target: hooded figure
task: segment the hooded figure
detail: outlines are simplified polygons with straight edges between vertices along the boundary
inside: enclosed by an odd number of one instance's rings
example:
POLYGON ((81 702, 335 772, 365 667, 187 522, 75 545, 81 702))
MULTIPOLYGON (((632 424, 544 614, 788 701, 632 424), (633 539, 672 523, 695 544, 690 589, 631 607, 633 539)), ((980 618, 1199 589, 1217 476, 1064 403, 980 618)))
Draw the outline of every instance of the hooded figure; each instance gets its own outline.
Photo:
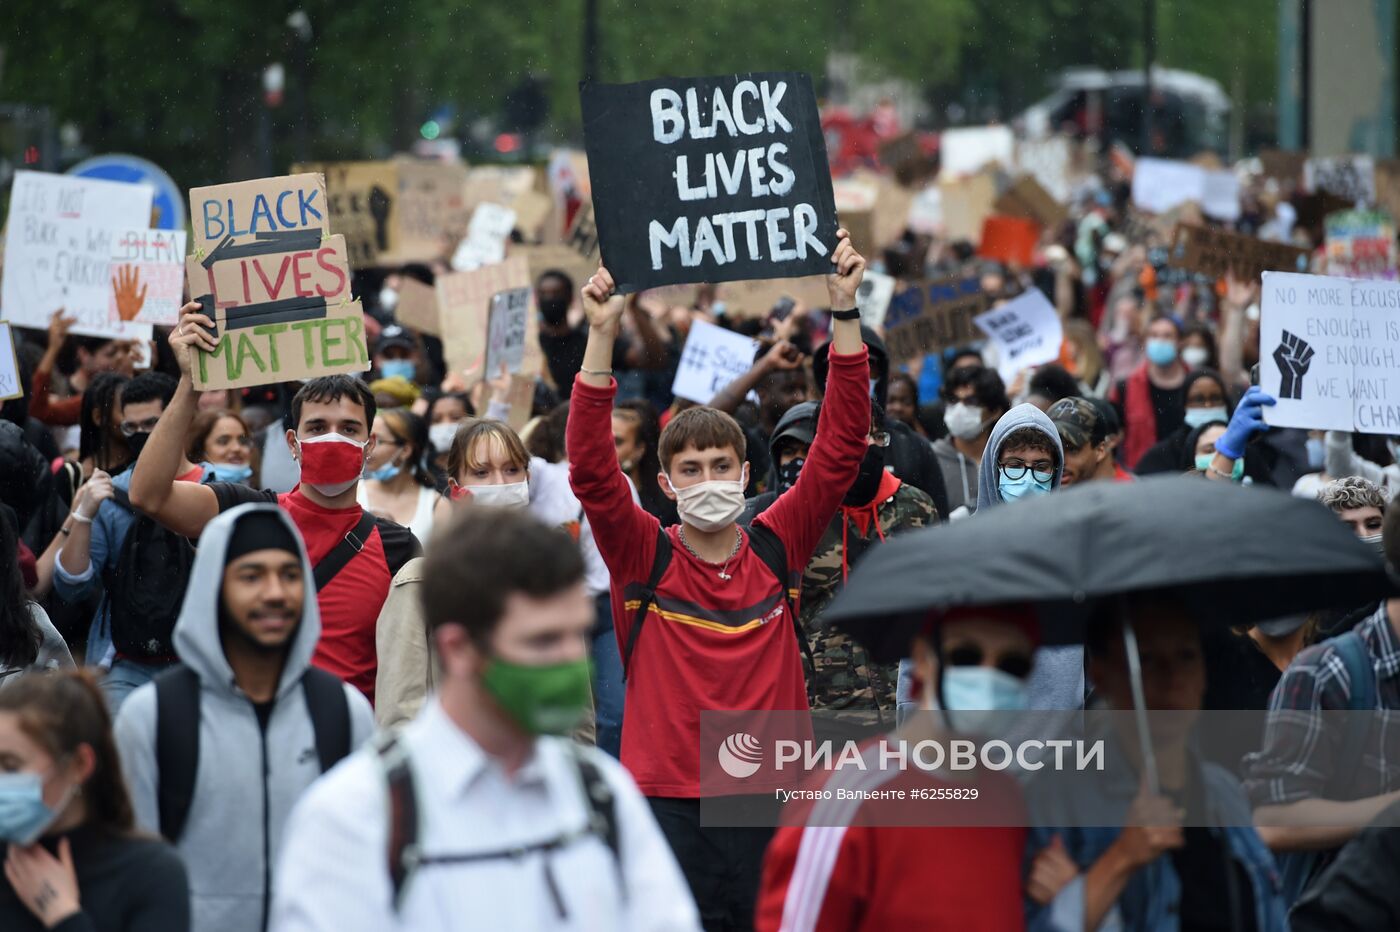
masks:
POLYGON ((1064 454, 1058 430, 1048 416, 1033 404, 1023 403, 1013 408, 999 419, 992 431, 980 466, 978 496, 978 511, 1004 503, 999 487, 998 462, 1003 442, 1016 430, 1027 427, 1036 429, 1045 434, 1056 452, 1055 465, 1051 486, 1052 491, 1059 488, 1063 472, 1064 454))
MULTIPOLYGON (((942 471, 934 456, 931 444, 902 422, 892 420, 885 426, 891 437, 886 461, 891 471, 904 482, 925 492, 932 500, 938 515, 948 515, 950 511, 942 471)), ((883 409, 886 405, 890 366, 888 352, 881 338, 869 326, 861 325, 862 338, 868 350, 872 397, 883 409)), ((813 374, 819 390, 824 394, 827 381, 829 342, 817 348, 812 360, 813 374)))
MULTIPOLYGON (((292 807, 304 790, 321 775, 314 730, 302 684, 321 631, 312 567, 291 518, 277 505, 248 504, 224 512, 208 524, 200 538, 183 606, 174 630, 174 647, 182 663, 197 675, 200 687, 198 748, 193 793, 177 847, 187 867, 192 899, 192 929, 196 932, 254 932, 265 928, 271 897, 269 882, 292 807), (280 677, 272 700, 259 708, 239 686, 224 649, 220 618, 227 614, 223 594, 226 565, 255 549, 294 549, 302 567, 304 587, 299 624, 285 643, 280 677), (259 540, 249 547, 239 526, 250 519, 261 524, 259 540), (275 520, 287 534, 267 533, 269 520, 275 520)), ((156 762, 157 695, 154 682, 138 688, 123 704, 114 728, 138 826, 159 832, 158 789, 161 777, 156 762)), ((342 685, 349 710, 351 750, 372 737, 373 719, 369 704, 358 690, 342 685)))

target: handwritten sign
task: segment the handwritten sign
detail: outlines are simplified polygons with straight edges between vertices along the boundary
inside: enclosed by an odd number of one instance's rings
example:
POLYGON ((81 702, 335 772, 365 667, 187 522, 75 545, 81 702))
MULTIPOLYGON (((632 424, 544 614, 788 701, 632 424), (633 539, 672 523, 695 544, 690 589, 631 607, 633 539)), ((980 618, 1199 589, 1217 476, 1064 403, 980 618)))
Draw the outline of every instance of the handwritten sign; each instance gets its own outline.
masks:
POLYGON ((22 382, 10 324, 6 322, 0 322, 0 402, 25 396, 25 388, 22 382))
POLYGON ((114 337, 149 337, 149 328, 124 326, 120 321, 113 322, 110 311, 112 285, 109 266, 115 243, 123 231, 146 228, 151 220, 152 188, 71 176, 24 171, 16 172, 11 194, 4 258, 3 291, 0 297, 11 324, 43 330, 57 308, 78 319, 72 330, 75 334, 114 337))
POLYGON ((758 344, 753 340, 705 321, 695 321, 689 330, 671 390, 673 395, 707 405, 715 395, 731 382, 752 368, 758 344))
POLYGON ((1308 250, 1281 243, 1272 242, 1215 228, 1183 223, 1177 225, 1168 257, 1171 266, 1217 279, 1224 278, 1232 268, 1236 276, 1246 280, 1258 279, 1265 271, 1306 272, 1310 255, 1308 250))
POLYGON ((887 348, 891 362, 903 362, 946 347, 969 343, 981 338, 981 333, 973 326, 973 319, 989 308, 990 299, 981 289, 980 280, 975 277, 924 282, 900 292, 892 298, 885 320, 887 348))
POLYGON ((885 274, 866 270, 857 292, 856 298, 862 325, 882 328, 889 305, 894 293, 896 282, 895 277, 885 274))
POLYGON ((664 79, 625 85, 584 84, 581 97, 596 224, 606 262, 623 294, 662 285, 800 276, 826 273, 838 226, 823 136, 810 78, 794 71, 683 79, 664 79))
POLYGON ((326 183, 326 199, 331 227, 346 237, 350 266, 357 269, 379 265, 382 257, 392 256, 396 246, 398 219, 395 209, 399 194, 399 176, 395 163, 366 161, 316 164, 293 166, 293 174, 322 172, 326 183))
POLYGON ((1328 215, 1325 220, 1326 267, 1329 275, 1363 279, 1395 279, 1397 266, 1396 227, 1390 216, 1378 211, 1345 211, 1328 215))
POLYGON ((998 165, 1008 168, 1013 164, 1015 143, 1012 129, 1003 126, 957 128, 946 130, 940 136, 940 154, 942 162, 942 172, 945 177, 954 177, 977 172, 988 165, 998 165))
POLYGON ((370 367, 360 304, 352 299, 346 239, 343 235, 328 236, 328 210, 323 177, 315 173, 191 189, 190 194, 196 249, 186 262, 191 298, 204 304, 204 312, 215 321, 216 351, 198 355, 193 379, 198 390, 245 387, 336 373, 363 372, 370 367))
POLYGON ((528 316, 531 294, 531 288, 523 287, 500 292, 492 297, 489 312, 486 371, 493 379, 501 370, 502 366, 512 374, 519 374, 524 360, 528 316))
POLYGON ((1326 193, 1353 203, 1364 201, 1369 202, 1375 199, 1375 161, 1371 156, 1352 155, 1308 159, 1304 164, 1304 185, 1310 193, 1326 193))
POLYGON ((526 295, 527 346, 520 370, 526 374, 538 373, 543 360, 538 348, 536 316, 528 264, 523 256, 512 256, 504 262, 465 272, 457 272, 438 276, 435 283, 445 362, 450 370, 459 373, 468 384, 497 375, 498 371, 488 371, 489 327, 493 300, 499 293, 524 291, 526 295))
POLYGON ((398 174, 398 198, 395 209, 398 219, 396 248, 393 253, 394 263, 427 262, 444 256, 450 240, 460 237, 466 231, 469 214, 465 193, 468 170, 461 164, 402 157, 393 161, 398 174))
POLYGON ((985 219, 994 213, 994 205, 997 198, 996 181, 991 173, 983 173, 955 182, 945 182, 940 185, 940 203, 944 232, 949 240, 966 240, 976 243, 980 238, 985 219))
POLYGON ((1239 184, 1233 173, 1226 170, 1211 170, 1189 162, 1144 157, 1137 159, 1133 173, 1132 200, 1137 207, 1160 215, 1189 202, 1198 203, 1205 214, 1220 220, 1236 220, 1240 217, 1239 184))
POLYGON ((1039 289, 1031 288, 1018 297, 975 318, 974 324, 989 336, 998 349, 1000 357, 999 372, 1008 383, 1022 370, 1058 359, 1063 337, 1062 323, 1054 307, 1039 289))
POLYGON ((433 287, 413 278, 404 275, 399 284, 399 300, 395 312, 395 320, 403 326, 434 336, 441 336, 441 328, 438 311, 436 291, 433 287))
POLYGON ((184 287, 186 246, 186 232, 177 231, 137 229, 118 232, 111 255, 110 272, 109 319, 116 323, 133 323, 169 326, 177 325, 184 287))
POLYGON ((1400 283, 1284 273, 1265 273, 1263 279, 1260 330, 1260 385, 1278 400, 1276 405, 1264 408, 1265 422, 1276 426, 1400 435, 1400 283))
POLYGON ((477 205, 473 212, 466 236, 455 251, 451 265, 457 271, 466 271, 502 261, 505 257, 507 243, 515 224, 516 216, 513 210, 494 203, 484 202, 477 205))

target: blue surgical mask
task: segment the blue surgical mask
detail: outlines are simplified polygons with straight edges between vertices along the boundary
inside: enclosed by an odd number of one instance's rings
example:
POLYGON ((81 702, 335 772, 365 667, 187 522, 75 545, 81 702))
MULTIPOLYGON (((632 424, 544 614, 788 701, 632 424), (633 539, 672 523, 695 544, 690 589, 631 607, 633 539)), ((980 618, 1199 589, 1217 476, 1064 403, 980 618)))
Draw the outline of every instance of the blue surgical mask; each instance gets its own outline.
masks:
POLYGON ((1323 438, 1308 437, 1305 443, 1309 471, 1321 471, 1325 465, 1325 442, 1323 438))
POLYGON ((59 813, 47 807, 43 799, 43 781, 40 775, 26 772, 0 774, 0 840, 24 847, 33 844, 56 819, 59 813))
MULTIPOLYGON (((1214 453, 1199 455, 1196 459, 1196 467, 1201 472, 1208 472, 1215 455, 1214 453)), ((1244 468, 1244 463, 1243 459, 1236 459, 1232 468, 1230 477, 1232 481, 1239 482, 1243 476, 1244 468)))
POLYGON ((998 488, 1003 502, 1012 502, 1028 496, 1037 496, 1051 492, 1053 479, 1049 479, 1042 481, 1036 478, 1033 470, 1027 470, 1024 476, 1017 480, 1008 479, 1004 473, 998 472, 998 488))
POLYGON ((1194 429, 1208 423, 1215 422, 1228 423, 1229 419, 1224 406, 1203 408, 1185 408, 1184 422, 1190 428, 1194 429))
POLYGON ((1153 339, 1146 342, 1146 354, 1149 361, 1155 365, 1163 367, 1170 365, 1177 359, 1178 350, 1175 342, 1163 339, 1153 339))
POLYGON ((394 463, 390 462, 376 469, 365 472, 365 478, 373 481, 386 482, 395 478, 401 473, 401 467, 394 463))
POLYGON ((969 734, 990 733, 1000 718, 996 713, 1021 711, 1028 707, 1025 681, 998 668, 981 666, 949 666, 944 670, 942 689, 950 724, 961 733, 969 734))
POLYGON ((401 377, 407 381, 412 382, 415 377, 415 365, 411 360, 395 359, 393 360, 385 360, 380 366, 380 373, 383 378, 401 377))
POLYGON ((215 463, 205 463, 205 467, 211 471, 215 481, 237 483, 244 482, 252 476, 252 466, 215 463))

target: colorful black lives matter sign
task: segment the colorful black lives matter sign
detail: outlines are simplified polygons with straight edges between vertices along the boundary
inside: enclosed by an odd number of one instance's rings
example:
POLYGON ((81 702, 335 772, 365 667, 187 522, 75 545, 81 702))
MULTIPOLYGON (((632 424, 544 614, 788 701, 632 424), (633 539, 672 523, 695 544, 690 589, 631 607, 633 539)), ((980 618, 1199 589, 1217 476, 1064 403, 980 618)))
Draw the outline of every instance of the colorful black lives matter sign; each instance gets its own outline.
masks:
POLYGON ((838 226, 825 147, 810 78, 794 71, 712 77, 662 79, 626 85, 582 84, 581 97, 595 217, 603 260, 623 293, 664 285, 806 276, 828 273, 838 226))

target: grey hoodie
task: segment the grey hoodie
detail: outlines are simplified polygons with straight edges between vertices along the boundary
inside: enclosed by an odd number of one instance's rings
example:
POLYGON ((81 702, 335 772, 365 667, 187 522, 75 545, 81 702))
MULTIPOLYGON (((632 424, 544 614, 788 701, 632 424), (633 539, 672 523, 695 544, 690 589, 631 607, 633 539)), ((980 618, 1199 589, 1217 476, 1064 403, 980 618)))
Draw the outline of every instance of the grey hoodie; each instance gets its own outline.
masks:
MULTIPOLYGON (((1032 710, 1065 710, 1079 708, 1083 703, 1084 685, 1083 652, 1080 646, 1040 648, 1035 653, 1033 670, 1027 684, 1028 702, 1032 710)), ((1048 416, 1032 404, 1024 403, 1013 408, 997 422, 992 431, 982 460, 978 488, 978 512, 1004 502, 999 489, 997 466, 1001 445, 1012 432, 1024 427, 1036 428, 1049 437, 1056 451, 1056 466, 1052 480, 1052 491, 1060 487, 1063 470, 1064 453, 1058 430, 1048 416)))
MULTIPOLYGON (((174 630, 174 648, 182 662, 197 672, 201 683, 199 749, 193 796, 178 850, 188 870, 194 932, 254 932, 263 928, 273 866, 280 850, 285 822, 300 795, 320 774, 313 729, 300 684, 321 633, 311 565, 292 520, 276 505, 248 504, 224 512, 208 524, 200 538, 183 605, 174 630), (264 735, 251 701, 237 686, 220 641, 218 621, 225 556, 233 527, 242 517, 258 511, 277 515, 297 537, 306 583, 301 622, 293 637, 264 735)), ((145 684, 130 695, 121 708, 114 728, 138 826, 154 833, 159 831, 155 758, 156 700, 154 684, 145 684)), ((370 705, 359 691, 347 686, 345 692, 350 712, 352 750, 371 738, 374 726, 370 705)))

